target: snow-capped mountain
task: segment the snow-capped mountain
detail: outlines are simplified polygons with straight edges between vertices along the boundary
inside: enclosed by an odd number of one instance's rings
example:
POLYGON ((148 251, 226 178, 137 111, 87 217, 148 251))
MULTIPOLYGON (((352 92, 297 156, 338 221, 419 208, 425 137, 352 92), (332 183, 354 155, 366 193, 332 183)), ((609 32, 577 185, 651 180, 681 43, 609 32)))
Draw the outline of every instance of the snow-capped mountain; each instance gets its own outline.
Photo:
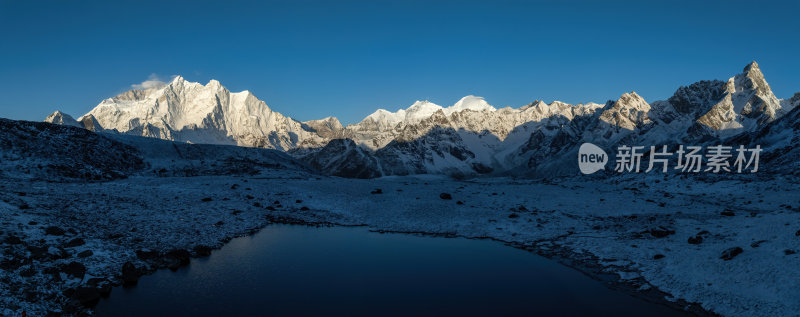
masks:
MULTIPOLYGON (((747 65, 742 72, 726 81, 701 81, 680 89, 668 100, 649 103, 635 92, 625 93, 618 99, 604 104, 571 105, 555 101, 549 104, 539 101, 517 109, 509 108, 496 109, 480 98, 468 96, 447 109, 419 101, 407 109, 395 112, 377 111, 358 124, 346 127, 344 136, 369 149, 375 149, 371 153, 378 164, 372 172, 384 175, 426 173, 444 173, 454 175, 493 173, 508 173, 535 176, 566 175, 578 173, 573 160, 581 143, 589 142, 611 150, 622 144, 643 145, 705 144, 756 130, 772 122, 799 101, 781 101, 774 96, 756 62, 747 65), (420 113, 421 108, 433 113, 424 120, 413 114, 420 113)), ((322 156, 334 160, 343 158, 329 154, 322 156)), ((313 161, 321 156, 311 157, 305 155, 300 158, 313 161)), ((363 168, 373 168, 373 163, 363 168)), ((318 151, 334 151, 330 148, 318 151)))
POLYGON ((772 92, 757 63, 752 62, 740 73, 727 80, 700 81, 677 89, 674 95, 666 100, 649 103, 635 92, 622 94, 619 99, 600 104, 592 103, 573 105, 556 101, 549 103, 538 101, 519 108, 495 108, 480 97, 468 95, 447 108, 427 101, 417 101, 407 108, 391 112, 381 108, 354 125, 343 126, 335 117, 299 122, 269 109, 266 104, 248 92, 231 93, 214 79, 205 85, 188 82, 179 76, 164 86, 143 90, 133 90, 103 101, 89 113, 75 120, 59 111, 46 118, 48 122, 82 126, 90 130, 109 131, 185 142, 226 144, 282 149, 328 174, 351 177, 369 177, 426 173, 441 173, 453 175, 500 174, 520 174, 532 176, 567 175, 578 173, 573 159, 581 143, 590 142, 610 151, 619 145, 702 144, 725 139, 762 129, 800 105, 800 92, 788 100, 780 100, 772 92))
POLYGON ((731 78, 726 82, 717 80, 697 82, 688 86, 678 88, 674 95, 665 101, 656 101, 650 104, 635 93, 624 94, 616 101, 608 102, 594 119, 583 121, 574 121, 560 129, 549 138, 544 133, 533 133, 528 143, 521 147, 516 154, 517 166, 513 168, 526 174, 542 176, 564 174, 568 175, 577 173, 577 166, 571 162, 576 155, 580 144, 589 142, 599 146, 612 154, 619 145, 700 145, 720 142, 733 136, 754 131, 759 128, 768 125, 785 112, 781 107, 781 103, 792 104, 775 98, 756 62, 752 62, 745 67, 742 73, 731 78))
POLYGON ((344 136, 353 140, 360 145, 366 146, 371 149, 376 150, 385 146, 400 135, 405 127, 415 125, 429 118, 439 111, 446 115, 463 111, 468 110, 480 112, 485 111, 493 111, 496 109, 488 104, 483 98, 470 95, 461 99, 452 106, 445 108, 428 101, 417 101, 406 109, 400 109, 395 112, 390 112, 383 109, 378 110, 358 123, 347 127, 344 136))
MULTIPOLYGON (((326 139, 308 126, 274 111, 248 91, 232 93, 214 79, 205 85, 188 81, 178 76, 164 86, 141 90, 132 90, 102 101, 99 105, 78 119, 85 128, 95 131, 115 131, 120 133, 194 143, 224 144, 285 150, 301 146, 323 146, 326 139)), ((49 122, 63 118, 58 112, 48 117, 49 122)))

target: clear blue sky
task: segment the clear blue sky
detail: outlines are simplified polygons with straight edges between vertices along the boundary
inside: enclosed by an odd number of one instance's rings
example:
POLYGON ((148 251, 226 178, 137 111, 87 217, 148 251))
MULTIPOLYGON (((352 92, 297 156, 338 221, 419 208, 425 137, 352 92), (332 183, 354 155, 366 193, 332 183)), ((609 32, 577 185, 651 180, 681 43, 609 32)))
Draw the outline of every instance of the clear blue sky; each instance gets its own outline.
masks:
POLYGON ((233 91, 249 90, 275 110, 302 121, 336 114, 344 123, 354 123, 378 108, 404 108, 421 98, 446 106, 469 94, 484 96, 492 105, 518 107, 537 99, 573 103, 614 99, 626 91, 635 91, 650 101, 668 98, 678 86, 704 79, 728 79, 752 60, 757 60, 778 98, 787 98, 800 89, 800 1, 771 2, 751 1, 627 1, 542 1, 538 2, 450 1, 293 1, 279 2, 143 1, 0 1, 0 117, 40 121, 56 108, 78 117, 103 100, 124 91, 154 73, 166 79, 175 74, 206 84, 212 77, 233 91))

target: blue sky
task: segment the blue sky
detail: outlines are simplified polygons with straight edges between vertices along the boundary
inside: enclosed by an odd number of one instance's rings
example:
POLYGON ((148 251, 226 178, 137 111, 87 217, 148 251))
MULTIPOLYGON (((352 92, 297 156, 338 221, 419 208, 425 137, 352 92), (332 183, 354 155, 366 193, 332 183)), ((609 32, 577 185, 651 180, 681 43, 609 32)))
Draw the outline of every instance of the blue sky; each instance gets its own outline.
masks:
POLYGON ((615 99, 624 92, 635 91, 650 101, 668 98, 678 86, 704 79, 728 79, 752 60, 757 60, 778 98, 787 98, 800 89, 800 2, 716 1, 627 1, 380 1, 358 2, 345 1, 225 2, 197 1, 102 1, 0 1, 0 117, 39 121, 56 108, 78 117, 101 102, 156 74, 165 79, 178 73, 191 81, 206 83, 213 77, 233 91, 249 90, 275 110, 302 121, 336 115, 344 123, 354 123, 378 108, 398 109, 423 98, 447 107, 468 93, 485 97, 491 105, 519 107, 538 99, 574 103, 615 99))

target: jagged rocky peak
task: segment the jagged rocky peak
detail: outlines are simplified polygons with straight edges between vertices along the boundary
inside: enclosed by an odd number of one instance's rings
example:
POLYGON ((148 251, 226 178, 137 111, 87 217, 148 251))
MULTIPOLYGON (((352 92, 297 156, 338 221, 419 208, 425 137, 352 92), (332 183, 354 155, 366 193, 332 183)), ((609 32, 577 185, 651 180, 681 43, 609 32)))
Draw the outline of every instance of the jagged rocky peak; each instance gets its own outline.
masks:
POLYGON ((400 109, 395 112, 391 112, 384 109, 380 109, 369 115, 357 125, 360 125, 359 129, 382 129, 391 128, 401 122, 411 123, 420 121, 428 117, 438 110, 443 109, 442 107, 426 100, 424 101, 417 101, 409 107, 405 109, 400 109))
POLYGON ((615 102, 609 106, 606 106, 607 109, 602 112, 600 119, 605 122, 629 130, 633 130, 637 127, 650 122, 648 114, 651 108, 649 104, 640 96, 634 92, 629 93, 625 93, 615 102))
POLYGON ((519 108, 520 111, 525 111, 532 108, 536 107, 543 108, 541 107, 546 107, 547 105, 544 101, 540 100, 536 100, 526 105, 519 108))
POLYGON ((112 98, 113 100, 122 101, 134 101, 141 100, 147 97, 149 93, 149 90, 135 89, 125 92, 124 92, 112 98))
POLYGON ((363 149, 352 140, 348 139, 333 139, 323 147, 315 151, 305 152, 300 150, 296 153, 303 153, 299 157, 317 170, 336 176, 356 178, 371 178, 381 176, 378 160, 374 157, 370 151, 363 149))
POLYGON ((529 104, 519 108, 518 110, 526 121, 540 121, 544 119, 558 116, 570 120, 576 116, 594 113, 595 109, 596 110, 604 106, 596 103, 591 103, 573 105, 559 101, 554 101, 549 104, 539 100, 537 100, 529 104))
POLYGON ((90 131, 97 132, 101 132, 105 130, 95 117, 91 114, 87 114, 79 118, 79 124, 84 128, 90 131))
MULTIPOLYGON (((208 83, 204 86, 217 87, 223 88, 221 87, 223 87, 219 81, 215 79, 210 79, 208 83)), ((250 92, 245 90, 245 91, 242 92, 250 92)))
POLYGON ((71 126, 82 127, 80 123, 71 116, 60 111, 55 111, 47 117, 44 121, 45 122, 62 125, 67 125, 71 126))
POLYGON ((757 119, 759 124, 771 121, 777 118, 777 113, 781 107, 780 102, 772 91, 757 63, 753 61, 744 68, 743 73, 737 75, 729 79, 727 83, 727 91, 732 94, 732 101, 735 111, 743 116, 750 118, 757 119))
MULTIPOLYGON (((722 134, 736 133, 743 130, 753 130, 758 125, 775 120, 781 113, 781 101, 775 97, 756 62, 752 62, 743 68, 743 72, 732 77, 726 81, 714 80, 707 80, 696 82, 688 86, 682 86, 667 101, 677 113, 687 115, 689 119, 709 128, 715 131, 726 131, 722 134)), ((664 103, 657 103, 658 108, 668 108, 664 103)), ((666 110, 663 117, 670 117, 666 110)))
POLYGON ((771 89, 759 67, 758 62, 753 61, 743 68, 743 73, 732 78, 735 88, 732 92, 748 89, 754 90, 760 94, 772 94, 771 89))
POLYGON ((692 84, 688 86, 683 86, 679 87, 672 97, 667 100, 674 108, 677 111, 684 114, 692 114, 694 115, 707 112, 711 106, 723 98, 727 92, 726 89, 726 83, 720 80, 703 80, 692 84))
POLYGON ((310 120, 303 123, 305 123, 310 125, 323 126, 327 128, 328 129, 335 130, 339 130, 343 129, 343 126, 338 119, 338 118, 331 116, 325 118, 316 120, 310 120))
POLYGON ((185 80, 185 78, 180 75, 177 75, 172 78, 172 80, 167 84, 174 87, 176 86, 180 86, 186 83, 188 83, 189 82, 185 80))
POLYGON ((331 116, 321 119, 302 122, 309 127, 315 132, 321 136, 325 138, 333 139, 336 138, 341 138, 344 130, 343 126, 337 118, 331 116))

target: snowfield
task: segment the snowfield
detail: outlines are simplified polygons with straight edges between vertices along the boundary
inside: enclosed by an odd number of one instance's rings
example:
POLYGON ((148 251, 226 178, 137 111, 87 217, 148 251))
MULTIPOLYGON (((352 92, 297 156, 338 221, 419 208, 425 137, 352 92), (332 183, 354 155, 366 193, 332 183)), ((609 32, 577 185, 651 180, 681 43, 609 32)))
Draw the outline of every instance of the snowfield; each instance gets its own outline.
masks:
POLYGON ((403 176, 365 180, 318 176, 304 171, 263 169, 259 174, 248 176, 155 177, 139 176, 106 182, 54 182, 0 178, 0 242, 3 252, 0 261, 0 314, 7 316, 86 313, 80 301, 91 303, 112 284, 118 284, 160 267, 177 267, 188 263, 188 256, 204 256, 233 237, 249 234, 272 222, 353 225, 367 225, 371 230, 496 239, 561 261, 598 277, 614 275, 614 287, 638 291, 645 296, 657 297, 693 311, 703 310, 727 316, 791 316, 800 312, 800 182, 795 178, 747 176, 705 181, 701 178, 683 178, 678 175, 640 174, 609 180, 590 177, 533 181, 508 178, 486 178, 458 181, 438 176, 403 176))

